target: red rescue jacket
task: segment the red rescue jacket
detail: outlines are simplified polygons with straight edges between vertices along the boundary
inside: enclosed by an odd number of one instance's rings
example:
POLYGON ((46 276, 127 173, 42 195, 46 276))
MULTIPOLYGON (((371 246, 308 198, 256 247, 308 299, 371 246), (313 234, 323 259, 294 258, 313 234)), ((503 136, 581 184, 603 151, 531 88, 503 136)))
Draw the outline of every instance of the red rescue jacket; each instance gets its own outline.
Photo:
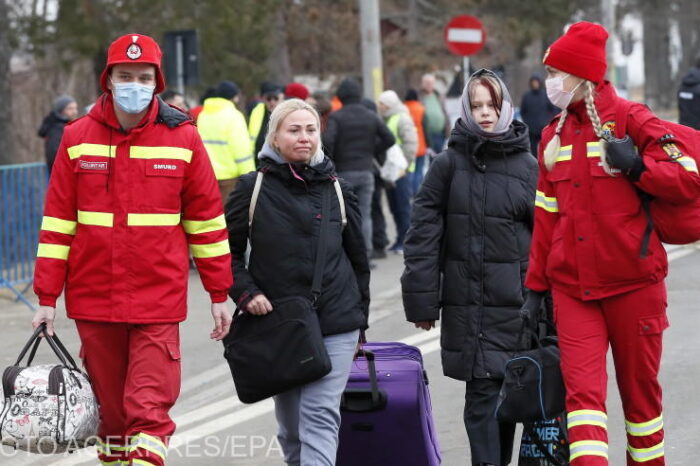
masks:
POLYGON ((156 98, 139 126, 125 132, 121 128, 115 114, 111 95, 105 94, 97 102, 90 113, 67 126, 56 159, 47 194, 36 262, 34 288, 41 305, 54 306, 65 285, 67 314, 70 318, 104 322, 159 323, 178 322, 185 319, 188 275, 188 243, 206 290, 210 293, 212 302, 223 302, 233 281, 226 226, 219 191, 208 156, 196 128, 188 118, 156 98))
MULTIPOLYGON (((600 299, 630 291, 660 281, 666 276, 668 267, 666 253, 656 233, 652 233, 646 257, 640 257, 641 246, 647 220, 637 188, 657 197, 677 202, 686 202, 700 195, 700 179, 697 172, 688 169, 671 158, 664 148, 673 142, 678 150, 687 153, 685 142, 673 138, 662 120, 654 116, 648 108, 640 104, 633 105, 627 116, 627 132, 635 142, 646 167, 639 181, 634 183, 622 174, 612 177, 605 173, 600 162, 600 148, 583 101, 571 106, 561 132, 561 147, 555 166, 549 172, 543 164, 543 150, 554 135, 559 116, 543 130, 539 153, 540 171, 536 199, 535 221, 526 286, 538 292, 554 288, 582 300, 600 299)), ((614 122, 618 105, 623 101, 607 81, 596 88, 595 104, 604 128, 614 134, 614 122)))

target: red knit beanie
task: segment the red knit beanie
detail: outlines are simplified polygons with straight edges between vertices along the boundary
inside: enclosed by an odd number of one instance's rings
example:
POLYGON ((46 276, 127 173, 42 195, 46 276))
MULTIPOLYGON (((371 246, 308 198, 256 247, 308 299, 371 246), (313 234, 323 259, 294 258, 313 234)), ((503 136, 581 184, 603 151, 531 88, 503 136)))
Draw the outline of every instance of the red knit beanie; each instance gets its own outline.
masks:
POLYGON ((292 82, 287 85, 284 92, 286 98, 290 99, 291 98, 297 98, 303 100, 307 99, 309 95, 309 91, 307 87, 300 83, 292 82))
POLYGON ((606 43, 608 36, 607 31, 600 25, 583 21, 574 24, 558 39, 547 49, 544 56, 543 63, 552 67, 598 84, 604 79, 607 66, 606 59, 606 43))
POLYGON ((162 52, 157 42, 152 38, 148 36, 139 34, 127 34, 116 39, 110 46, 108 50, 107 63, 101 75, 100 81, 101 87, 104 92, 109 92, 107 85, 107 80, 112 66, 116 64, 131 63, 142 63, 155 65, 156 69, 156 83, 155 94, 162 92, 165 88, 165 80, 161 68, 161 62, 162 52))

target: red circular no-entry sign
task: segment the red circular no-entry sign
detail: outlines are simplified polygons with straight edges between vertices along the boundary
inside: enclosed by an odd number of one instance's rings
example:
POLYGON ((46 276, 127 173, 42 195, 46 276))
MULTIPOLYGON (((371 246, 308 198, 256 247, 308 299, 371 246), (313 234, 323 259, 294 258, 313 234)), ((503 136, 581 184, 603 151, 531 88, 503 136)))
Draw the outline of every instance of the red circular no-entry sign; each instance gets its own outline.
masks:
POLYGON ((476 17, 467 15, 461 15, 452 18, 444 29, 444 40, 449 50, 454 54, 462 56, 468 56, 477 53, 484 45, 486 38, 486 34, 482 24, 476 17))

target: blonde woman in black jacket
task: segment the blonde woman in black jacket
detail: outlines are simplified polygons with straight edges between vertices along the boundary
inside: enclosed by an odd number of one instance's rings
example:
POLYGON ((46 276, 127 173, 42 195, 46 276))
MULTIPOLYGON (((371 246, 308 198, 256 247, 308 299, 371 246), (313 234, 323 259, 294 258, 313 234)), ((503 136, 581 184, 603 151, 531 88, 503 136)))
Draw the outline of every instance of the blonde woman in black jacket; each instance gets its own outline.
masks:
POLYGON ((264 175, 249 236, 249 207, 257 173, 251 173, 241 177, 226 206, 226 214, 235 280, 230 294, 241 310, 258 315, 275 312, 272 302, 276 299, 294 295, 311 297, 312 281, 321 225, 322 195, 328 190, 334 193, 331 207, 322 280, 322 291, 315 304, 325 345, 332 364, 332 372, 320 379, 274 397, 276 415, 279 427, 278 437, 288 465, 335 465, 340 413, 340 399, 348 378, 351 364, 361 330, 367 328, 369 301, 369 267, 361 227, 361 218, 356 199, 349 186, 341 180, 343 205, 332 187, 336 177, 334 163, 324 155, 319 142, 319 116, 311 106, 297 98, 279 104, 272 113, 266 142, 259 154, 259 169, 264 175), (244 261, 246 246, 249 239, 251 247, 249 264, 244 261), (342 210, 346 213, 347 225, 342 224, 342 210))

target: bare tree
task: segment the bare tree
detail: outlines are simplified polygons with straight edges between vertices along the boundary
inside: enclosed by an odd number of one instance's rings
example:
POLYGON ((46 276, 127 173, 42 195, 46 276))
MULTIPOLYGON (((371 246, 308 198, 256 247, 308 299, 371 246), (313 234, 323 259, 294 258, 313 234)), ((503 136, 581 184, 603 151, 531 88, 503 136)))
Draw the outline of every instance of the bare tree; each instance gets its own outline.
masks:
POLYGON ((3 111, 0 111, 0 164, 10 163, 13 159, 13 141, 11 135, 11 123, 12 119, 11 108, 10 67, 10 62, 12 54, 12 49, 9 36, 10 26, 8 6, 5 0, 0 0, 0 100, 3 106, 3 111))

